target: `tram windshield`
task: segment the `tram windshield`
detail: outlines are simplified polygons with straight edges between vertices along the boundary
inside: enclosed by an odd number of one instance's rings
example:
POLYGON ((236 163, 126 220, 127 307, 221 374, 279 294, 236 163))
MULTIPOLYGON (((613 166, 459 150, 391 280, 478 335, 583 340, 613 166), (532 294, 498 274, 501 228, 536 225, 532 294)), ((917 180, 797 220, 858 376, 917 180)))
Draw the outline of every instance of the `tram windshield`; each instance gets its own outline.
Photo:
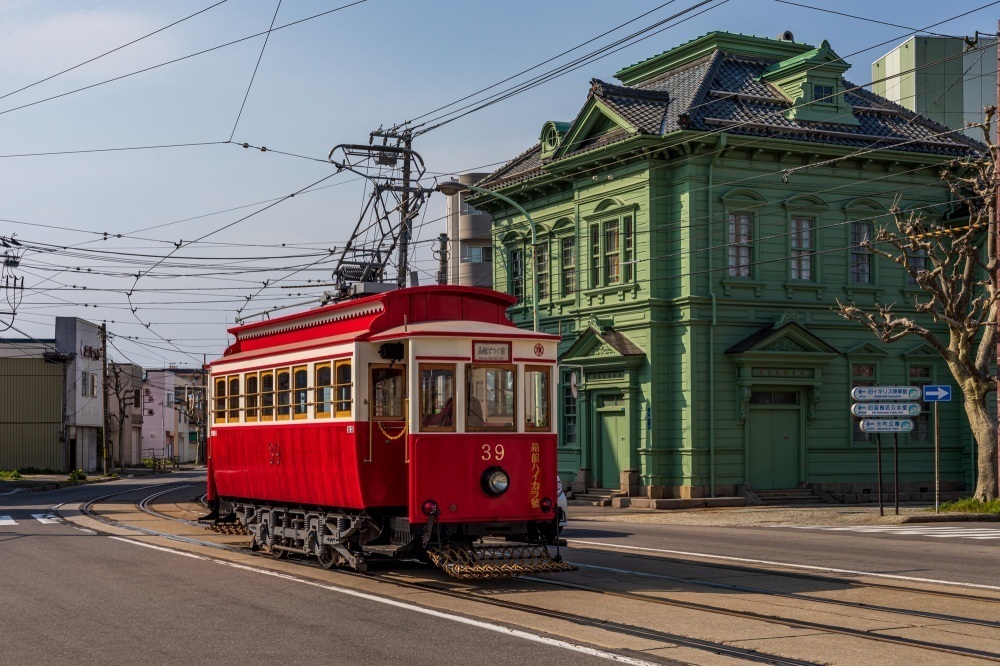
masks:
POLYGON ((466 411, 467 430, 494 431, 506 431, 516 429, 514 420, 516 393, 516 373, 514 365, 468 365, 466 371, 467 400, 466 411))
POLYGON ((455 366, 451 364, 420 364, 420 416, 421 430, 435 430, 454 431, 455 427, 454 407, 455 389, 455 366))

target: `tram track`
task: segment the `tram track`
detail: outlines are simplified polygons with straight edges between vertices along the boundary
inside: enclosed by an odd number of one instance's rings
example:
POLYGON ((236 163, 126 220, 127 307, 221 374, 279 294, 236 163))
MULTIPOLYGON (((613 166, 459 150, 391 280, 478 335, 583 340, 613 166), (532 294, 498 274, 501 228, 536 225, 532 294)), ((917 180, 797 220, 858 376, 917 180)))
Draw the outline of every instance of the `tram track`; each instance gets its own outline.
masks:
MULTIPOLYGON (((548 609, 508 600, 491 598, 475 592, 450 589, 436 583, 408 580, 396 574, 337 571, 338 574, 377 580, 399 587, 467 600, 539 616, 559 619, 625 635, 644 638, 761 663, 788 664, 810 664, 814 662, 791 659, 754 650, 682 636, 622 623, 611 622, 587 616, 548 609)), ((631 592, 621 592, 596 586, 535 577, 521 577, 532 583, 611 596, 645 604, 656 604, 723 615, 817 632, 841 635, 1000 663, 1000 654, 961 646, 876 633, 871 631, 717 606, 631 592)), ((582 568, 638 577, 668 580, 673 582, 738 592, 758 594, 926 619, 956 624, 1000 628, 998 622, 931 612, 883 606, 700 580, 583 564, 582 568)), ((769 571, 773 575, 893 590, 902 593, 929 594, 972 601, 994 603, 1000 600, 982 596, 849 580, 836 577, 769 571)), ((192 484, 160 490, 134 503, 138 510, 161 519, 191 525, 198 523, 162 513, 151 506, 157 499, 192 484)), ((269 556, 241 548, 128 526, 145 533, 262 558, 269 556)), ((761 571, 731 565, 707 564, 675 558, 637 556, 640 558, 756 573, 761 571)), ((93 501, 86 506, 91 516, 98 517, 91 509, 97 502, 125 493, 116 493, 93 501)), ((318 565, 300 560, 304 566, 319 569, 318 565)), ((584 549, 589 552, 608 553, 602 549, 584 549)), ((110 522, 124 527, 119 521, 110 522)), ((103 522, 111 520, 102 516, 103 522)))
POLYGON ((769 576, 842 585, 856 588, 875 589, 910 594, 914 594, 983 603, 1000 604, 1000 597, 989 597, 970 593, 912 587, 867 581, 828 575, 757 569, 740 565, 715 563, 667 556, 639 554, 616 549, 613 544, 608 544, 606 548, 590 548, 573 545, 574 541, 571 537, 568 541, 575 552, 584 552, 596 555, 616 554, 626 559, 631 559, 694 566, 719 570, 732 571, 749 575, 759 575, 763 573, 769 576))

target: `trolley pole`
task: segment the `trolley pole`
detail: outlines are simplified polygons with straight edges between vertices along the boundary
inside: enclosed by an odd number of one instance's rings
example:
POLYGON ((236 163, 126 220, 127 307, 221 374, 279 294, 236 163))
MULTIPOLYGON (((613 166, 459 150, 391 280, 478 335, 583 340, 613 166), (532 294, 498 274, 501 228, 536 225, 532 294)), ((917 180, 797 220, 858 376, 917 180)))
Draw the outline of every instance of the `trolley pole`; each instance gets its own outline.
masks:
POLYGON ((108 387, 109 380, 108 369, 107 346, 107 324, 103 323, 100 327, 101 345, 102 375, 102 401, 103 405, 102 409, 103 413, 102 444, 102 464, 103 472, 106 476, 109 470, 108 457, 108 440, 110 425, 109 400, 108 387))

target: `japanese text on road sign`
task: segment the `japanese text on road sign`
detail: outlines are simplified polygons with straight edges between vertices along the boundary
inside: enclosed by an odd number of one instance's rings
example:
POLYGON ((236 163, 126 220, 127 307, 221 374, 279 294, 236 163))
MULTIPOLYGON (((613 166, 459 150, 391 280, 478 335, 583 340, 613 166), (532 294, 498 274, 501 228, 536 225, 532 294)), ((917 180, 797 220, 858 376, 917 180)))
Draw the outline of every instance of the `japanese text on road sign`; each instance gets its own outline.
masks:
POLYGON ((915 403, 854 403, 850 409, 855 416, 862 417, 913 417, 918 416, 922 413, 922 409, 920 405, 915 403))
POLYGON ((921 388, 917 387, 885 386, 872 386, 868 387, 856 387, 852 389, 851 393, 852 399, 860 401, 889 400, 920 400, 922 396, 921 388))

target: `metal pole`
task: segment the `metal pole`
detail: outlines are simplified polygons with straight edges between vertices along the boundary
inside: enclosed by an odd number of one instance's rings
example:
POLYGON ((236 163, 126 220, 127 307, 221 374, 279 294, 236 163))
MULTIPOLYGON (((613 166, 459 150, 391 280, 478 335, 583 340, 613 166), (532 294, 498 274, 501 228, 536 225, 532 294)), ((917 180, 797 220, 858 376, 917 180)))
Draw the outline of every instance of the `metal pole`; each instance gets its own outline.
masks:
POLYGON ((399 252, 397 285, 401 288, 407 286, 408 274, 408 260, 409 242, 412 231, 412 225, 409 217, 410 201, 411 155, 410 150, 412 141, 408 132, 404 139, 404 146, 406 150, 403 155, 403 161, 402 174, 403 180, 400 210, 401 221, 399 247, 399 252))
POLYGON ((105 323, 100 326, 100 331, 102 347, 101 349, 102 369, 102 392, 103 414, 102 443, 102 466, 104 475, 108 475, 108 434, 110 423, 108 386, 107 336, 107 324, 105 323))
POLYGON ((881 435, 880 433, 876 435, 877 461, 877 475, 878 479, 877 486, 878 497, 880 516, 884 516, 882 473, 882 458, 881 435))
POLYGON ((894 503, 895 515, 899 515, 899 495, 898 491, 899 483, 899 460, 898 437, 898 432, 894 432, 894 503))
POLYGON ((448 284, 448 235, 442 232, 439 236, 439 264, 438 285, 444 285, 448 284))
MULTIPOLYGON (((994 176, 997 182, 996 195, 994 199, 993 213, 989 229, 992 241, 987 243, 988 248, 995 249, 994 260, 1000 259, 1000 233, 997 233, 1000 213, 1000 174, 997 170, 997 156, 996 152, 993 156, 994 164, 994 176)), ((996 308, 995 334, 996 354, 997 363, 1000 363, 1000 308, 996 308)), ((996 82, 998 98, 1000 102, 1000 46, 997 46, 997 78, 996 82)), ((1000 264, 994 268, 993 281, 994 290, 1000 290, 1000 264)), ((998 372, 997 387, 997 413, 1000 414, 1000 372, 998 372)), ((995 113, 994 118, 996 125, 996 141, 1000 144, 1000 122, 995 113)), ((1000 455, 997 455, 997 474, 1000 479, 1000 455)), ((1000 427, 997 428, 998 449, 1000 449, 1000 427)), ((998 30, 1000 30, 1000 20, 998 20, 998 30)))
POLYGON ((935 401, 933 414, 934 424, 934 454, 935 476, 935 513, 940 513, 940 463, 939 438, 938 403, 935 401))

